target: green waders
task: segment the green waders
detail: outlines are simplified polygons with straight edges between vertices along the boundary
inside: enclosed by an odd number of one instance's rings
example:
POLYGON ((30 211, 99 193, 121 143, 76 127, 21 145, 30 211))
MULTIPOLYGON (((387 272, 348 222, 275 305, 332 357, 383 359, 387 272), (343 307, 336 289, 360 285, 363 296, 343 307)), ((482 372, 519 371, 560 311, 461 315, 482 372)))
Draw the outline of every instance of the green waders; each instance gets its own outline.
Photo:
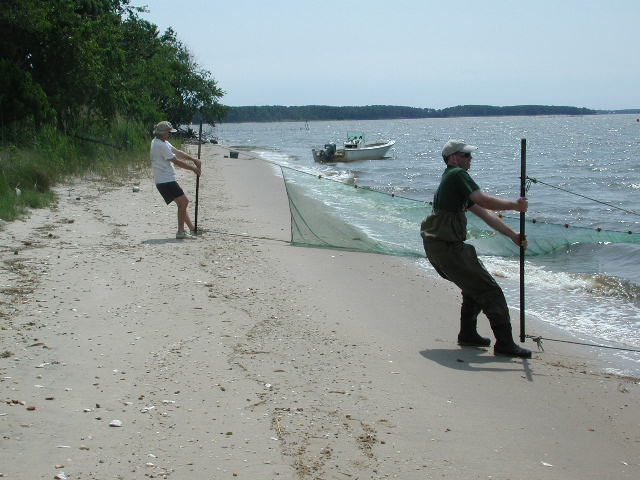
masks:
POLYGON ((496 339, 498 348, 503 347, 511 347, 515 345, 512 335, 509 311, 507 303, 501 288, 479 260, 474 247, 461 241, 445 241, 430 237, 422 239, 427 258, 441 276, 457 285, 461 289, 463 300, 461 310, 461 337, 466 334, 471 335, 475 332, 478 314, 482 311, 487 316, 496 339))

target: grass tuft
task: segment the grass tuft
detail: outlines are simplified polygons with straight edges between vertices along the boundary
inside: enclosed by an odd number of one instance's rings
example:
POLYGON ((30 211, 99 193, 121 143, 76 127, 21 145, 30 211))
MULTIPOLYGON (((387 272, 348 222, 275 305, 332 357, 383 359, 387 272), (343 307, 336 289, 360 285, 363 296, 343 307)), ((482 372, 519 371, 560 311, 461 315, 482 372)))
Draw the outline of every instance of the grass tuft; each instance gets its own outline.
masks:
POLYGON ((50 205, 56 201, 52 187, 72 177, 83 175, 109 179, 125 179, 134 171, 148 166, 148 147, 150 139, 148 129, 139 124, 124 121, 119 119, 112 124, 108 132, 96 130, 71 134, 66 134, 52 127, 45 127, 41 130, 30 135, 23 134, 19 145, 11 143, 0 144, 0 220, 11 221, 25 214, 29 208, 42 208, 50 205))

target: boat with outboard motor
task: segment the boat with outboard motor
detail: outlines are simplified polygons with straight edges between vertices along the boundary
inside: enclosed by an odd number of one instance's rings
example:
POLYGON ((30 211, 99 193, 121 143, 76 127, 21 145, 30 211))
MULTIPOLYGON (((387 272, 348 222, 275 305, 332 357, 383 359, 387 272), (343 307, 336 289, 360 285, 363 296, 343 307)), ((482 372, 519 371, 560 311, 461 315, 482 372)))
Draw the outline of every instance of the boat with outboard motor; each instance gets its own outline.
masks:
POLYGON ((323 149, 312 149, 312 153, 315 161, 324 163, 339 162, 347 162, 361 160, 381 159, 384 158, 389 149, 395 144, 394 140, 366 143, 364 133, 347 133, 347 140, 343 143, 343 148, 337 148, 335 143, 331 143, 325 144, 323 149))

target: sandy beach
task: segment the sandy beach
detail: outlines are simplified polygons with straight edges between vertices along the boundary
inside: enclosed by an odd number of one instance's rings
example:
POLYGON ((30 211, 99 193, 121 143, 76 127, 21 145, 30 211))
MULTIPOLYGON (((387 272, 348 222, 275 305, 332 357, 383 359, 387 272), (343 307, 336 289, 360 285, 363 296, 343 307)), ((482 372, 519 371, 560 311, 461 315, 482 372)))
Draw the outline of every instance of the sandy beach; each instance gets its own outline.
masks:
MULTIPOLYGON (((586 348, 559 343, 545 343, 544 353, 528 342, 534 353, 531 361, 494 357, 491 350, 456 346, 459 294, 449 282, 420 273, 407 259, 384 255, 291 246, 287 196, 276 167, 241 153, 238 159, 228 158, 229 149, 218 145, 203 145, 198 225, 208 231, 195 241, 175 240, 175 206, 165 206, 149 175, 120 182, 81 180, 56 188, 60 198, 56 208, 33 211, 28 218, 4 225, 1 232, 0 308, 0 477, 10 479, 285 479, 312 480, 355 479, 640 479, 640 379, 606 374, 606 359, 586 348)), ((196 180, 191 172, 179 171, 179 181, 193 201, 196 180)), ((490 334, 487 320, 480 319, 480 333, 490 334)))

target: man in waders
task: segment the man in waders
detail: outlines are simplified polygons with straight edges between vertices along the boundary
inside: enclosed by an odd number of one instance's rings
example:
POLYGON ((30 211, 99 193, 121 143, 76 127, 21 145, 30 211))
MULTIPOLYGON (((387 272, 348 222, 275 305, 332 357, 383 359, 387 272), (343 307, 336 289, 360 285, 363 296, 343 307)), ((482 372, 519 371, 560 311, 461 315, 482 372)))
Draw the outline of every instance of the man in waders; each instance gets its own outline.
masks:
POLYGON ((482 311, 488 318, 495 337, 494 354, 514 357, 531 358, 531 351, 520 347, 513 340, 509 311, 504 295, 500 287, 478 259, 474 246, 465 243, 467 227, 465 211, 469 210, 495 230, 507 236, 516 244, 526 248, 526 241, 490 210, 512 210, 525 213, 529 203, 524 196, 514 201, 504 200, 488 195, 481 190, 468 173, 472 157, 471 152, 478 149, 462 140, 452 139, 445 144, 441 154, 447 166, 433 200, 433 212, 421 223, 421 234, 426 255, 431 264, 442 277, 453 282, 462 290, 462 302, 458 345, 488 347, 491 339, 480 336, 476 330, 478 314, 482 311))

